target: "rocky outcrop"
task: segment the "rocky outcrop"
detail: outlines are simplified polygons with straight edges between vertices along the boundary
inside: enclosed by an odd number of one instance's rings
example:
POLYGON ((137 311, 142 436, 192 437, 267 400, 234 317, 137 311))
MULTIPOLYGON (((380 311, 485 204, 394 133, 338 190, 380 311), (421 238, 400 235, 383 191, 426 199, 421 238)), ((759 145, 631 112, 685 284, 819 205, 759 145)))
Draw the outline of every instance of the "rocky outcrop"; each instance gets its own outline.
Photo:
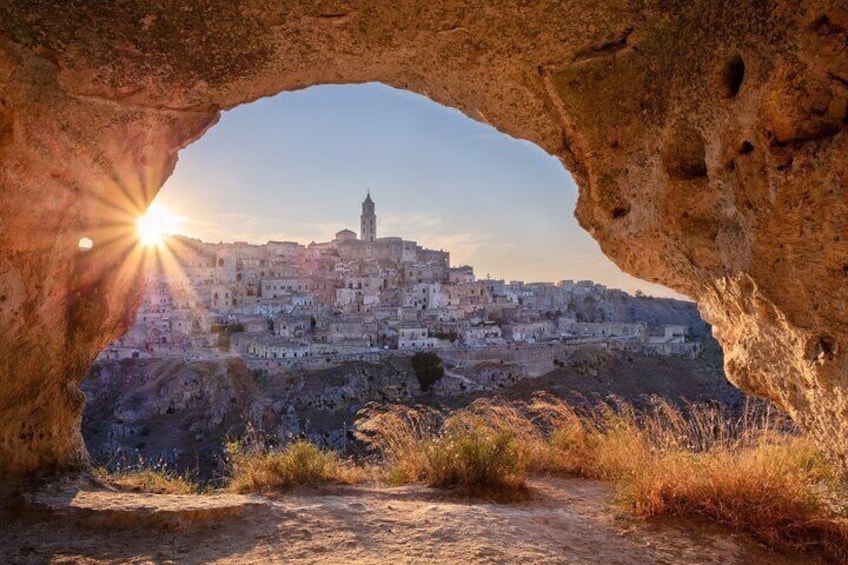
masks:
POLYGON ((255 376, 238 360, 207 362, 186 362, 174 360, 128 360, 97 363, 80 387, 86 396, 86 407, 82 423, 82 430, 88 448, 96 464, 112 468, 134 466, 140 462, 199 473, 198 477, 207 480, 217 472, 220 476, 224 442, 243 436, 251 417, 260 385, 255 376))
POLYGON ((681 325, 687 327, 689 335, 701 341, 711 341, 711 328, 705 323, 692 303, 680 300, 659 298, 648 296, 632 296, 622 291, 614 290, 608 292, 615 311, 615 320, 628 323, 644 322, 649 328, 667 325, 681 325))
POLYGON ((422 391, 409 357, 388 355, 376 362, 350 361, 323 370, 294 369, 290 372, 250 369, 239 359, 188 362, 176 359, 132 359, 96 362, 80 386, 87 399, 81 429, 94 464, 112 469, 138 466, 161 467, 189 475, 202 482, 217 482, 228 473, 224 444, 235 440, 269 446, 280 446, 302 436, 317 445, 349 455, 362 455, 365 447, 352 437, 359 410, 371 402, 424 404, 438 408, 467 406, 474 398, 494 394, 508 398, 528 398, 541 390, 579 405, 612 395, 641 406, 649 395, 663 396, 671 403, 708 400, 722 402, 731 414, 739 411, 745 397, 725 381, 718 359, 660 356, 631 351, 609 351, 593 344, 558 350, 556 368, 543 375, 528 375, 526 363, 480 362, 449 370, 426 391, 422 391))
POLYGON ((125 330, 133 317, 139 289, 139 251, 134 242, 132 219, 151 200, 176 163, 178 151, 214 124, 219 111, 263 96, 316 84, 376 81, 419 92, 559 156, 580 184, 577 218, 623 270, 694 296, 725 350, 728 374, 740 387, 778 402, 844 462, 848 452, 848 343, 848 271, 847 216, 848 12, 840 0, 753 2, 733 0, 569 2, 388 3, 371 0, 310 3, 238 2, 45 2, 37 0, 0 5, 0 367, 0 475, 20 475, 81 467, 87 460, 78 428, 83 399, 76 387, 96 353, 125 330), (77 249, 82 236, 95 242, 89 253, 77 249))
POLYGON ((409 359, 389 357, 379 363, 347 362, 333 368, 317 371, 299 370, 269 374, 263 370, 250 371, 240 359, 188 362, 175 359, 133 359, 97 362, 81 385, 87 401, 82 422, 83 435, 90 454, 97 465, 116 468, 139 465, 160 466, 191 474, 201 481, 218 480, 226 473, 224 446, 229 441, 244 440, 278 446, 298 437, 305 437, 320 447, 342 450, 353 445, 346 433, 352 426, 358 410, 368 402, 408 402, 422 394, 409 359))

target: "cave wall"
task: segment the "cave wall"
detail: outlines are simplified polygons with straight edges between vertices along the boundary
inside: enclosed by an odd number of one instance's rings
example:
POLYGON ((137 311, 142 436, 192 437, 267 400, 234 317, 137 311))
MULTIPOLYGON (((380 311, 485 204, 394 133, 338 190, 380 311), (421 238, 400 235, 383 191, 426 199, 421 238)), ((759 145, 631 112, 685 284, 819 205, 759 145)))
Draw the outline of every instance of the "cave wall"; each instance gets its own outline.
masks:
POLYGON ((242 2, 46 2, 37 0, 0 5, 0 358, 0 477, 82 468, 88 460, 78 430, 83 399, 77 386, 95 355, 130 325, 140 293, 140 251, 134 241, 133 222, 174 168, 179 150, 213 125, 221 111, 272 94, 317 84, 377 81, 420 93, 517 137, 528 139, 561 159, 581 187, 576 215, 610 258, 631 274, 666 285, 694 297, 725 350, 728 377, 743 389, 778 402, 844 464, 848 455, 848 366, 848 267, 846 179, 848 172, 848 11, 840 1, 625 0, 553 2, 410 1, 242 2), (92 251, 79 251, 80 236, 94 240, 92 251))

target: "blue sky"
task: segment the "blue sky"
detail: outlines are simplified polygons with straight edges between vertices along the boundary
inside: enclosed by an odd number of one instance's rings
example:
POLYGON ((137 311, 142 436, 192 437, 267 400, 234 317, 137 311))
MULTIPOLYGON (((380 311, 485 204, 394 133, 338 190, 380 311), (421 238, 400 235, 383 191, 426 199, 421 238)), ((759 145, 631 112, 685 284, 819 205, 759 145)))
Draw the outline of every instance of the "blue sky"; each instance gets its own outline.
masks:
POLYGON ((602 255, 597 245, 572 217, 578 189, 561 163, 531 143, 512 138, 422 96, 373 83, 364 85, 322 86, 266 98, 225 113, 218 124, 201 139, 182 151, 175 171, 155 201, 185 218, 181 232, 208 241, 247 241, 260 244, 268 240, 327 241, 343 227, 359 231, 360 204, 369 188, 376 205, 379 236, 398 236, 418 241, 422 246, 450 251, 453 264, 472 264, 478 276, 541 282, 588 278, 607 285, 657 295, 671 295, 671 291, 628 276, 602 255))

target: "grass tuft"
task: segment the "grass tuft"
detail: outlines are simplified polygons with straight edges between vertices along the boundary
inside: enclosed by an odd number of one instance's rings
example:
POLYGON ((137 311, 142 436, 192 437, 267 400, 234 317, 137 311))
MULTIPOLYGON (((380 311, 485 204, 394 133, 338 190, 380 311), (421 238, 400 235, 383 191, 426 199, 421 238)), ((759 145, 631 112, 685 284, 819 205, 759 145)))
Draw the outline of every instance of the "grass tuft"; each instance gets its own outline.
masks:
POLYGON ((422 478, 428 486, 445 488, 456 487, 467 489, 470 493, 513 492, 524 490, 526 479, 519 448, 514 434, 501 430, 490 429, 484 424, 473 420, 460 423, 449 419, 441 436, 425 443, 424 450, 426 465, 421 471, 422 478))
POLYGON ((381 457, 385 465, 386 478, 390 484, 422 483, 432 487, 457 488, 468 494, 488 496, 514 495, 526 490, 525 456, 520 441, 521 430, 504 424, 510 415, 500 410, 512 410, 511 406, 488 403, 475 403, 471 407, 446 415, 427 407, 421 407, 370 405, 363 410, 357 423, 357 437, 381 457))
POLYGON ((195 494, 199 492, 199 487, 188 477, 179 475, 173 471, 157 467, 153 468, 138 466, 114 471, 110 471, 103 468, 97 470, 98 477, 111 486, 120 490, 158 494, 195 494))
POLYGON ((364 480, 367 476, 367 471, 342 461, 335 453, 321 450, 307 440, 300 439, 286 445, 281 451, 269 451, 256 446, 246 446, 237 442, 228 443, 226 447, 232 469, 229 490, 241 493, 264 493, 285 490, 300 486, 317 486, 328 483, 352 484, 364 480))
POLYGON ((833 483, 833 474, 811 441, 801 436, 739 449, 720 449, 697 453, 676 452, 662 453, 646 460, 647 464, 639 473, 634 473, 626 485, 626 491, 637 514, 646 517, 669 515, 702 517, 750 534, 774 548, 786 551, 812 550, 841 561, 848 558, 848 528, 844 519, 829 510, 825 497, 825 490, 833 492, 840 488, 833 483))

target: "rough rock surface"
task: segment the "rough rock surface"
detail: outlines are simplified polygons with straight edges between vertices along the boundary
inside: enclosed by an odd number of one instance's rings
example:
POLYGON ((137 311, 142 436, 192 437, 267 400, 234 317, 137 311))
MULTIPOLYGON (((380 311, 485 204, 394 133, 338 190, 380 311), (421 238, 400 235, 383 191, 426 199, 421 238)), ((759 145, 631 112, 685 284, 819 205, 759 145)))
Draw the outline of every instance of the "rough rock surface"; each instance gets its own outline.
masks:
POLYGON ((637 520, 612 503, 613 489, 601 483, 579 479, 542 479, 531 482, 534 492, 531 500, 508 504, 460 499, 419 486, 392 488, 368 486, 297 491, 272 500, 237 495, 189 496, 124 493, 92 488, 54 488, 52 493, 38 492, 25 498, 17 515, 6 516, 0 507, 0 558, 5 563, 28 564, 199 563, 234 564, 299 563, 319 564, 452 563, 496 564, 500 563, 645 565, 661 563, 714 564, 815 565, 823 561, 807 555, 783 555, 766 549, 746 536, 712 524, 683 519, 637 520))
POLYGON ((335 368, 268 374, 263 371, 251 372, 240 360, 196 361, 142 359, 97 362, 80 387, 87 397, 81 431, 94 464, 111 468, 133 466, 142 461, 149 466, 163 466, 201 481, 214 483, 226 474, 224 444, 239 438, 281 444, 305 435, 312 443, 351 455, 361 455, 362 446, 349 433, 357 418, 357 411, 369 402, 409 402, 455 408, 469 405, 476 397, 495 395, 526 400, 540 390, 579 404, 593 398, 613 395, 638 405, 646 395, 659 395, 671 401, 719 401, 734 410, 742 407, 746 397, 724 380, 718 355, 707 355, 698 359, 644 355, 628 352, 610 353, 592 346, 580 346, 554 371, 539 378, 527 378, 515 364, 482 363, 461 368, 459 378, 465 387, 457 386, 457 379, 442 378, 426 393, 422 392, 409 360, 391 357, 379 363, 347 362, 335 368))
POLYGON ((728 375, 740 387, 778 402, 845 462, 848 455, 848 331, 848 201, 845 196, 848 172, 848 13, 843 0, 809 1, 678 0, 531 2, 329 0, 318 3, 207 0, 203 1, 50 2, 34 0, 0 5, 0 369, 0 476, 83 467, 87 459, 78 428, 83 399, 76 387, 97 352, 127 329, 138 299, 139 273, 131 219, 151 200, 176 163, 178 151, 214 124, 219 111, 263 96, 316 84, 376 81, 421 93, 559 156, 581 186, 576 216, 624 270, 695 297, 725 350, 728 375), (94 240, 94 249, 82 254, 76 244, 84 236, 94 240))
POLYGON ((380 363, 348 363, 326 370, 282 372, 270 375, 263 371, 252 372, 239 360, 189 362, 178 360, 128 360, 99 362, 93 366, 89 376, 81 385, 87 401, 82 422, 83 436, 94 463, 111 468, 133 466, 142 461, 151 466, 160 465, 191 475, 204 482, 219 479, 226 471, 224 464, 224 443, 244 439, 281 444, 301 435, 320 447, 342 450, 353 445, 345 430, 352 426, 358 410, 371 401, 409 401, 422 394, 409 360, 392 358, 380 363))

